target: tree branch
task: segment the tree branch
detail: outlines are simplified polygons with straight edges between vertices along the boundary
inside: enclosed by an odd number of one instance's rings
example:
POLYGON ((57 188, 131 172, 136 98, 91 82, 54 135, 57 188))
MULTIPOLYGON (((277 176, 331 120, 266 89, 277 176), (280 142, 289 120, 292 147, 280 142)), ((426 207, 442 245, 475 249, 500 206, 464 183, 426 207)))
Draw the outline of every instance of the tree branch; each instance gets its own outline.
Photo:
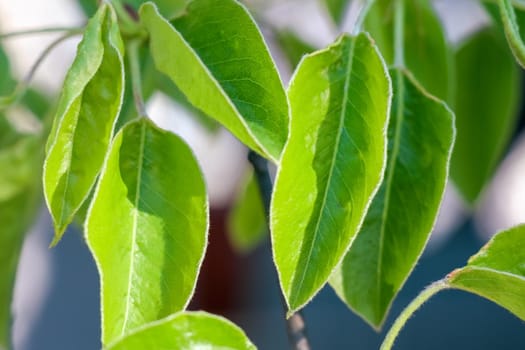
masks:
MULTIPOLYGON (((269 174, 267 160, 262 157, 253 151, 249 151, 248 158, 254 169, 254 172, 263 202, 263 204, 268 224, 269 223, 271 198, 273 185, 269 174)), ((306 327, 303 316, 299 310, 286 320, 287 326, 287 333, 292 350, 309 350, 310 348, 307 336, 306 335, 306 327)), ((288 309, 281 295, 281 300, 285 315, 288 309)))

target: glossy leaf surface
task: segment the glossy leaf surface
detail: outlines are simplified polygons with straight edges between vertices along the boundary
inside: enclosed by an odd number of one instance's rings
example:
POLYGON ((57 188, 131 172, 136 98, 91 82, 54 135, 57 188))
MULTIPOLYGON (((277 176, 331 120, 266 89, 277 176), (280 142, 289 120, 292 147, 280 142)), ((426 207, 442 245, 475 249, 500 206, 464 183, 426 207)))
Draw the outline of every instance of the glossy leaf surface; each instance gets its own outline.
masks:
POLYGON ((245 144, 259 153, 275 161, 279 158, 288 134, 288 108, 285 93, 277 71, 259 30, 245 8, 235 0, 194 0, 188 7, 185 14, 170 23, 160 16, 155 6, 149 3, 142 6, 140 12, 141 21, 149 33, 151 53, 158 69, 172 79, 192 104, 220 122, 245 144))
POLYGON ((221 317, 203 312, 186 312, 176 314, 160 321, 149 324, 134 332, 125 338, 108 347, 107 350, 131 350, 154 349, 172 350, 187 349, 210 349, 233 350, 255 350, 256 348, 250 341, 241 329, 226 319, 221 317))
POLYGON ((328 280, 329 275, 345 254, 360 226, 370 202, 379 185, 385 165, 386 147, 386 132, 391 94, 391 88, 387 70, 375 46, 365 33, 356 37, 342 36, 336 43, 324 50, 305 56, 288 88, 292 111, 291 134, 283 155, 276 180, 272 202, 271 225, 274 258, 279 274, 282 289, 291 312, 297 310, 310 300, 328 280))
POLYGON ((159 129, 145 118, 127 124, 115 137, 101 175, 87 216, 85 228, 88 244, 97 263, 101 279, 102 323, 103 345, 125 335, 134 329, 184 309, 192 294, 205 249, 208 223, 207 200, 203 177, 190 149, 179 137, 159 129))
POLYGON ((476 200, 485 185, 490 179, 503 153, 509 142, 517 122, 520 97, 520 78, 518 68, 502 36, 493 28, 487 28, 477 33, 463 44, 459 49, 456 55, 456 103, 455 110, 456 114, 457 138, 451 165, 451 176, 466 200, 472 203, 476 200))
MULTIPOLYGON (((402 19, 403 37, 403 53, 405 66, 411 72, 426 91, 435 96, 446 101, 450 101, 452 91, 450 87, 452 83, 451 68, 451 53, 447 45, 444 30, 440 21, 428 0, 403 0, 403 7, 404 15, 402 19)), ((394 31, 395 13, 394 9, 396 1, 388 0, 376 0, 370 9, 365 20, 365 28, 371 35, 376 42, 388 65, 394 64, 394 31)))
POLYGON ((123 48, 114 12, 107 5, 103 5, 88 25, 74 61, 66 77, 56 117, 48 141, 46 159, 44 165, 44 190, 46 201, 51 212, 55 228, 54 245, 58 242, 92 187, 101 168, 112 134, 115 122, 121 106, 124 82, 122 55, 123 48))
POLYGON ((230 241, 235 249, 240 252, 247 252, 253 249, 261 242, 268 232, 261 194, 252 169, 250 169, 245 175, 228 217, 228 230, 230 241))
POLYGON ((373 200, 360 231, 342 263, 334 272, 330 281, 337 293, 346 304, 373 326, 378 328, 382 325, 391 304, 412 270, 421 254, 434 225, 445 187, 454 137, 454 122, 453 114, 444 103, 432 97, 422 90, 409 74, 399 69, 394 69, 390 71, 393 80, 394 96, 388 134, 388 162, 383 183, 373 200))
POLYGON ((525 321, 525 224, 497 233, 478 253, 469 259, 467 266, 456 270, 447 276, 447 281, 452 287, 464 290, 481 296, 490 300, 507 309, 521 319, 525 321))

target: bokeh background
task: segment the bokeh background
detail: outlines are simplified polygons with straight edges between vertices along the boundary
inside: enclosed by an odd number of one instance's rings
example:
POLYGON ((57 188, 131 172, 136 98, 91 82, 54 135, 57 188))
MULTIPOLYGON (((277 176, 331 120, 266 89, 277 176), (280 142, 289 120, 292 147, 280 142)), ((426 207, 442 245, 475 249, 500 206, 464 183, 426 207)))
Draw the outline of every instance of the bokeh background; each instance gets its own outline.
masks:
MULTIPOLYGON (((248 165, 246 158, 247 150, 226 131, 211 132, 200 124, 181 107, 162 94, 155 94, 148 104, 149 115, 160 125, 184 137, 195 151, 206 176, 212 206, 210 242, 203 269, 191 307, 221 314, 240 325, 260 349, 287 349, 287 342, 278 286, 268 240, 248 254, 238 254, 232 249, 227 233, 227 215, 239 183, 248 165)), ((47 249, 52 237, 52 226, 46 208, 42 207, 39 217, 24 244, 16 283, 13 310, 15 317, 13 341, 16 350, 59 349, 100 349, 98 276, 95 266, 78 227, 72 226, 56 249, 47 249)), ((494 232, 525 221, 525 133, 520 136, 525 118, 522 114, 519 128, 492 182, 485 191, 477 209, 473 211, 466 207, 453 187, 449 184, 439 220, 427 249, 407 283, 395 301, 386 325, 386 330, 398 313, 427 285, 465 262, 494 232)), ((397 349, 525 349, 525 323, 499 307, 478 297, 455 291, 445 291, 435 297, 419 311, 402 332, 397 343, 397 349)), ((378 334, 356 316, 326 287, 304 310, 309 336, 313 349, 377 349, 385 333, 378 334)), ((253 0, 248 3, 259 21, 276 27, 291 30, 313 46, 322 47, 333 41, 337 33, 327 20, 324 8, 315 0, 253 0)), ((0 29, 2 33, 31 28, 82 25, 87 20, 75 0, 0 0, 0 29)), ((474 0, 435 0, 434 4, 446 27, 448 38, 456 44, 472 32, 485 25, 488 19, 474 0)), ((34 85, 51 98, 55 98, 67 69, 73 58, 78 39, 71 39, 61 45, 47 58, 35 77, 34 85)), ((39 55, 56 36, 51 34, 12 38, 2 43, 11 58, 14 72, 18 76, 24 76, 39 55)), ((292 69, 283 58, 283 54, 271 43, 276 40, 269 34, 267 39, 284 81, 288 81, 292 69)), ((344 28, 351 31, 356 8, 352 6, 345 20, 344 28)))

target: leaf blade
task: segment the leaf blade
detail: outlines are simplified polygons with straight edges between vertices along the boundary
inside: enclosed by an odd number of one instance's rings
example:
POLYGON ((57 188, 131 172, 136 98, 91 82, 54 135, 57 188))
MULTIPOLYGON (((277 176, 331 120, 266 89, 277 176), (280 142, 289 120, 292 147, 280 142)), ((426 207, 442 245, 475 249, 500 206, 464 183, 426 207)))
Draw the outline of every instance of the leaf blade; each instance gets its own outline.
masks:
POLYGON ((375 328, 380 328, 395 296, 405 282, 422 252, 428 238, 434 225, 445 187, 454 137, 454 119, 452 113, 445 104, 428 95, 407 72, 400 69, 391 69, 394 89, 394 98, 389 127, 389 140, 388 163, 385 175, 385 179, 373 201, 355 241, 347 253, 341 265, 337 267, 331 277, 330 284, 345 303, 375 328), (410 220, 406 214, 410 212, 410 220))
POLYGON ((55 236, 51 245, 58 243, 67 226, 71 222, 92 188, 102 165, 122 103, 124 81, 123 48, 116 20, 116 16, 108 5, 103 5, 88 25, 83 42, 79 45, 78 54, 66 78, 58 110, 47 145, 43 179, 45 199, 52 216, 55 228, 55 236))
POLYGON ((454 288, 462 290, 479 295, 490 300, 507 309, 521 319, 525 320, 525 283, 525 225, 520 225, 500 232, 493 237, 477 254, 470 258, 468 264, 464 267, 456 270, 447 276, 447 282, 454 288))
POLYGON ((203 312, 185 312, 176 314, 158 322, 147 325, 141 329, 109 346, 106 350, 115 350, 124 349, 128 350, 141 349, 188 349, 197 347, 208 348, 244 350, 256 350, 255 346, 251 343, 242 330, 228 320, 224 318, 203 312))
POLYGON ((342 258, 351 243, 382 177, 386 153, 386 125, 389 113, 391 94, 390 80, 383 61, 371 40, 365 33, 354 38, 343 35, 335 44, 326 49, 305 57, 299 66, 289 88, 289 93, 292 109, 291 135, 284 152, 276 179, 271 211, 271 229, 274 259, 279 273, 282 290, 291 312, 298 309, 311 299, 326 282, 330 273, 342 258))
POLYGON ((233 203, 228 216, 228 232, 230 241, 235 249, 242 253, 247 253, 253 249, 266 237, 267 231, 266 217, 262 200, 261 194, 252 169, 245 174, 238 194, 233 203))
POLYGON ((259 153, 275 161, 278 160, 287 137, 288 121, 288 105, 284 90, 276 69, 261 34, 246 9, 234 0, 196 0, 190 4, 185 14, 170 23, 160 16, 155 6, 151 4, 142 5, 140 12, 141 21, 150 34, 150 44, 152 55, 159 70, 170 77, 193 105, 220 122, 245 144, 259 153))
POLYGON ((496 28, 492 27, 480 31, 466 41, 458 50, 455 57, 456 67, 456 100, 455 107, 458 135, 451 165, 451 177, 466 200, 472 204, 476 201, 491 177, 511 137, 519 115, 518 111, 521 87, 518 68, 502 37, 496 28))
POLYGON ((160 130, 149 121, 142 119, 128 123, 116 136, 102 172, 86 221, 86 237, 100 272, 102 309, 103 344, 107 344, 138 327, 184 309, 192 294, 205 250, 208 224, 208 208, 204 181, 193 155, 187 145, 175 135, 160 130))

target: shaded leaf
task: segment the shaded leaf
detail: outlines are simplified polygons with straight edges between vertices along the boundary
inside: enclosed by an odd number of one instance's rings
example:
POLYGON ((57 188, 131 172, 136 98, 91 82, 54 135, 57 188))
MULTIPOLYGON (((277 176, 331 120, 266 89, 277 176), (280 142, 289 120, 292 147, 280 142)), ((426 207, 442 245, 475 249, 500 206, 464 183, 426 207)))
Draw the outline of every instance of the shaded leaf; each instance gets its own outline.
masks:
POLYGON ((181 139, 170 133, 159 129, 145 118, 127 124, 115 137, 102 172, 87 216, 85 228, 87 241, 95 259, 101 276, 102 340, 106 345, 136 328, 184 309, 192 294, 205 249, 208 223, 207 199, 203 177, 191 151, 181 139))
POLYGON ((307 43, 300 38, 294 33, 288 30, 283 30, 281 31, 276 31, 275 33, 277 41, 281 49, 282 49, 288 60, 288 61, 293 68, 297 66, 301 59, 304 55, 315 51, 315 49, 312 45, 307 43))
POLYGON ((310 300, 327 281, 331 272, 344 256, 360 226, 370 202, 380 183, 386 161, 386 132, 391 96, 390 80, 383 61, 368 35, 361 34, 356 37, 343 36, 328 48, 306 56, 299 66, 289 88, 289 96, 292 109, 291 135, 284 152, 278 172, 272 201, 271 228, 274 258, 279 274, 282 289, 291 312, 298 309, 310 300))
POLYGON ((185 312, 176 314, 160 321, 149 324, 139 329, 123 339, 118 341, 106 349, 109 350, 131 350, 154 349, 174 350, 185 349, 210 349, 233 350, 255 350, 256 348, 250 341, 241 329, 226 319, 221 317, 203 312, 185 312))
MULTIPOLYGON (((452 96, 451 53, 446 41, 444 30, 440 21, 428 0, 404 0, 403 29, 403 50, 406 67, 429 93, 445 101, 450 101, 452 96)), ((386 61, 389 65, 394 63, 394 13, 394 5, 397 1, 385 0, 376 0, 370 9, 365 19, 364 27, 374 39, 386 61)))
POLYGON ((452 287, 476 294, 488 299, 507 309, 521 319, 525 321, 525 224, 497 233, 477 254, 470 258, 467 266, 456 270, 447 276, 447 282, 452 287))
POLYGON ((122 52, 123 46, 118 29, 116 16, 109 6, 103 5, 88 25, 74 61, 66 77, 56 117, 48 140, 46 159, 44 165, 44 191, 47 204, 52 216, 55 228, 55 237, 52 244, 56 244, 80 207, 94 184, 103 162, 112 135, 115 122, 121 106, 124 83, 122 52))
POLYGON ((240 188, 231 208, 228 219, 228 230, 230 241, 235 249, 242 253, 248 252, 256 247, 264 238, 268 234, 265 214, 261 194, 257 182, 252 169, 250 169, 245 175, 240 188))
POLYGON ((340 25, 344 19, 345 15, 350 3, 350 0, 322 0, 327 9, 329 14, 333 20, 335 24, 340 25))
POLYGON ((511 0, 498 0, 498 4, 499 6, 501 19, 506 37, 509 45, 516 60, 522 67, 525 67, 525 46, 523 38, 523 34, 525 30, 525 11, 515 9, 511 0))
POLYGON ((451 176, 465 198, 472 203, 477 199, 484 186, 490 180, 501 157, 510 140, 517 121, 521 90, 519 71, 504 41, 495 28, 487 28, 477 33, 465 42, 458 50, 456 56, 456 113, 457 139, 451 165, 451 176))
MULTIPOLYGON (((27 147, 23 164, 22 158, 10 163, 3 162, 0 166, 2 172, 20 169, 23 173, 30 167, 32 176, 24 179, 24 185, 11 195, 0 200, 0 319, 0 348, 8 348, 8 344, 11 322, 11 305, 16 272, 20 253, 25 235, 32 224, 38 211, 41 198, 41 190, 40 171, 43 154, 43 143, 41 138, 33 136, 21 136, 15 147, 22 143, 27 147)), ((2 148, 1 153, 10 150, 2 148)), ((0 173, 0 177, 5 176, 0 173)))
POLYGON ((7 200, 24 190, 34 181, 36 159, 40 159, 39 147, 41 146, 41 141, 39 137, 31 136, 25 136, 19 135, 19 139, 12 145, 8 147, 0 148, 0 202, 7 200))
POLYGON ((189 5, 185 14, 170 23, 163 18, 153 4, 148 3, 142 6, 140 12, 141 21, 149 33, 151 53, 158 69, 170 77, 193 105, 221 123, 245 144, 259 153, 275 161, 278 160, 287 137, 288 117, 288 108, 285 93, 277 71, 259 30, 247 11, 242 5, 233 0, 195 0, 189 5))
POLYGON ((369 209, 364 222, 355 240, 340 266, 333 273, 330 282, 342 300, 351 308, 373 326, 378 328, 382 325, 392 302, 411 272, 423 250, 435 222, 446 184, 449 163, 454 137, 454 122, 453 114, 444 103, 428 95, 408 73, 396 68, 390 71, 393 80, 394 95, 388 134, 388 163, 385 174, 385 178, 369 209))

